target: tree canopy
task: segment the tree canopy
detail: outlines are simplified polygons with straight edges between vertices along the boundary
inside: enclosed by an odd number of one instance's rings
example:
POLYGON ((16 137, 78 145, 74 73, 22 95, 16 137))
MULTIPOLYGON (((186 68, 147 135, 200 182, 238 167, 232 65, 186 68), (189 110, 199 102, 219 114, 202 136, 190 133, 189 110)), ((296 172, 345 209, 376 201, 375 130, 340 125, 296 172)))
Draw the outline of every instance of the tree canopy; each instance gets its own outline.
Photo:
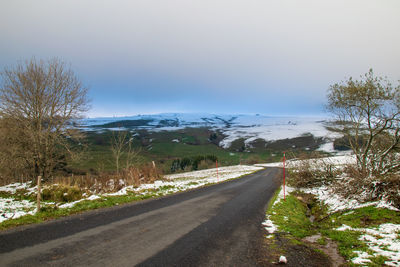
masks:
POLYGON ((358 167, 361 172, 367 175, 382 175, 399 171, 400 169, 400 162, 398 154, 400 147, 400 86, 395 87, 385 78, 375 76, 371 68, 366 74, 362 76, 359 80, 351 78, 343 82, 330 86, 328 93, 328 110, 334 114, 336 119, 337 130, 345 136, 357 158, 358 167))
POLYGON ((3 146, 8 146, 1 149, 0 167, 4 167, 12 161, 18 161, 18 167, 14 168, 13 175, 27 175, 35 179, 36 176, 41 175, 45 178, 50 176, 55 168, 72 150, 71 144, 80 137, 80 133, 71 127, 73 121, 81 117, 84 112, 88 110, 88 100, 87 95, 88 89, 84 86, 71 69, 67 67, 65 63, 56 58, 46 61, 33 59, 22 63, 18 63, 15 67, 7 68, 1 73, 0 98, 0 136, 3 146))

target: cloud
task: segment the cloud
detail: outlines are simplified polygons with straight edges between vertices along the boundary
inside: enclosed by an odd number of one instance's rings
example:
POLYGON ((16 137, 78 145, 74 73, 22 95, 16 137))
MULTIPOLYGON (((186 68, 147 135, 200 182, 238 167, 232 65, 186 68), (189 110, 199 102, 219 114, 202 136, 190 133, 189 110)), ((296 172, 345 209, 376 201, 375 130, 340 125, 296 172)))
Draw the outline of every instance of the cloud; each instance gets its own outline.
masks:
POLYGON ((399 79, 400 41, 398 30, 400 19, 398 12, 400 5, 398 1, 325 1, 213 0, 191 1, 180 0, 112 1, 26 1, 3 1, 0 10, 0 33, 2 37, 0 52, 3 66, 13 64, 18 60, 32 57, 43 58, 57 56, 69 62, 83 80, 91 86, 94 110, 100 110, 104 104, 119 113, 129 109, 129 105, 149 110, 161 110, 160 103, 167 109, 215 109, 230 109, 226 99, 233 103, 250 102, 237 108, 239 112, 253 112, 266 113, 274 111, 272 107, 275 102, 283 98, 292 112, 314 112, 322 106, 326 89, 331 84, 349 76, 358 76, 373 67, 377 73, 387 75, 395 80, 399 79), (207 99, 212 94, 215 100, 207 99))

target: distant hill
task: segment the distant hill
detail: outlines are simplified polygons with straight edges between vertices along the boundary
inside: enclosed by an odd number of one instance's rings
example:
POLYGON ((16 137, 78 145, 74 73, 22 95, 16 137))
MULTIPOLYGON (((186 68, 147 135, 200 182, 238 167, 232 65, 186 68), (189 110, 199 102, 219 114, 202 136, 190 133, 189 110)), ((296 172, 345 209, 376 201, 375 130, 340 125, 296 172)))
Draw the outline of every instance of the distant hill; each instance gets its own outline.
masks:
MULTIPOLYGON (((204 127, 220 131, 226 137, 218 144, 222 147, 227 148, 236 140, 243 139, 245 144, 249 144, 257 140, 264 140, 267 142, 295 138, 307 135, 311 135, 317 138, 324 138, 325 143, 332 142, 337 135, 331 132, 325 127, 328 120, 326 117, 267 116, 257 114, 255 115, 236 114, 232 115, 222 114, 186 113, 163 113, 165 114, 147 115, 141 115, 125 117, 93 118, 84 119, 81 121, 82 129, 92 131, 105 130, 128 129, 132 131, 136 129, 145 129, 151 131, 172 131, 187 128, 193 128, 204 127)), ((334 149, 329 146, 324 146, 325 150, 334 149)))

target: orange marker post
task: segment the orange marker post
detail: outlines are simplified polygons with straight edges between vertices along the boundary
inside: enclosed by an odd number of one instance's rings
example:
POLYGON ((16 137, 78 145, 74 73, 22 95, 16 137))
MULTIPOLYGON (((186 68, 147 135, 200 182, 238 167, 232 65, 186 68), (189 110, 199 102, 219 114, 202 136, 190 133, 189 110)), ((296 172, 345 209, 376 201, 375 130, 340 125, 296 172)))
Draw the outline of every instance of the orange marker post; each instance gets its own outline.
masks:
POLYGON ((219 182, 219 178, 218 167, 218 162, 216 159, 216 164, 217 178, 217 182, 219 182))
POLYGON ((285 162, 286 160, 285 155, 285 151, 283 154, 283 189, 284 201, 285 199, 285 162))

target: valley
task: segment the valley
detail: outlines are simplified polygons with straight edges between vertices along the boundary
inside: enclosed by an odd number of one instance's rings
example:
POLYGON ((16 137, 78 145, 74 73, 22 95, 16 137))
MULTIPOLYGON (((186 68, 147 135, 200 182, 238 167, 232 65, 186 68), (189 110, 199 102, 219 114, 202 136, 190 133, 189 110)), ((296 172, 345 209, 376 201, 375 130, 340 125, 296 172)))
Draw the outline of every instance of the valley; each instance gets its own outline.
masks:
MULTIPOLYGON (((216 157, 221 166, 241 164, 253 164, 261 162, 272 162, 280 160, 284 151, 290 151, 293 155, 313 152, 324 154, 335 152, 333 145, 335 134, 325 128, 328 119, 304 117, 276 117, 257 115, 223 115, 201 114, 160 114, 156 115, 141 115, 130 117, 98 118, 82 120, 79 129, 85 132, 87 149, 83 155, 83 159, 78 162, 72 163, 72 171, 77 173, 109 171, 115 169, 113 158, 110 148, 113 137, 120 132, 126 132, 132 142, 134 150, 137 151, 136 163, 153 161, 161 168, 164 173, 171 173, 171 167, 174 161, 201 156, 205 157, 211 155, 216 157)), ((206 168, 214 166, 214 162, 205 162, 201 168, 206 168)))

